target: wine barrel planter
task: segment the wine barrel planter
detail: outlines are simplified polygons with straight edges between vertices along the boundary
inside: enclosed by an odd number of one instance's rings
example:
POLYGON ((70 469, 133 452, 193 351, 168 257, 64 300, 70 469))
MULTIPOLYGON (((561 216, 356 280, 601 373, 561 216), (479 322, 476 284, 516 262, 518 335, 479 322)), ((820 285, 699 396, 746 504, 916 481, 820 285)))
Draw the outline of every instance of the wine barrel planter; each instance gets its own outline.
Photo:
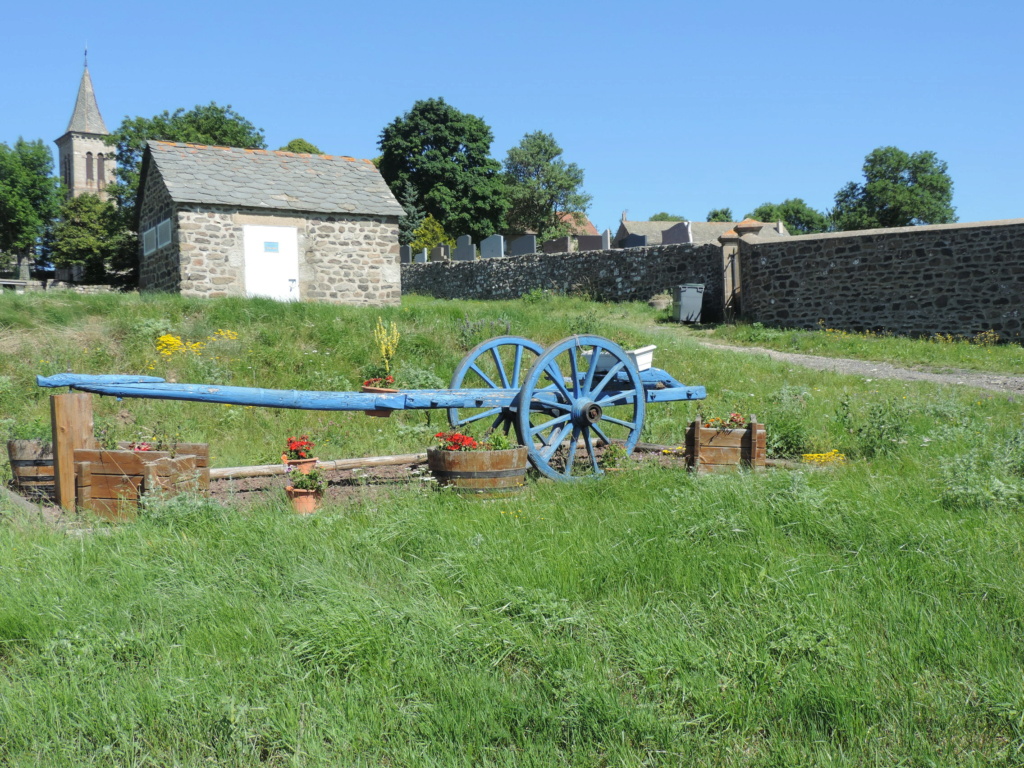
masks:
POLYGON ((516 494, 523 488, 528 464, 528 451, 524 445, 513 449, 494 451, 450 451, 430 447, 427 452, 428 466, 439 485, 451 487, 461 494, 482 498, 506 497, 516 494))
POLYGON ((14 490, 27 498, 49 501, 54 500, 54 465, 52 445, 39 440, 9 440, 7 444, 9 459, 12 472, 14 490))

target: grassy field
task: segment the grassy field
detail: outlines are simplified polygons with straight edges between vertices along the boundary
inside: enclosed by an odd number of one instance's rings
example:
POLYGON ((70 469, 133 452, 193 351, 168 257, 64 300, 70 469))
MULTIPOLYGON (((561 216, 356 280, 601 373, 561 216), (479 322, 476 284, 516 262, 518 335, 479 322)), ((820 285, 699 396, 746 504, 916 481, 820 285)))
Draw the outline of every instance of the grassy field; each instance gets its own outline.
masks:
MULTIPOLYGON (((0 412, 6 437, 44 434, 50 392, 33 386, 36 372, 153 373, 182 381, 320 389, 354 389, 372 353, 372 328, 379 315, 402 330, 397 366, 411 379, 444 381, 472 343, 508 331, 547 343, 575 332, 597 332, 631 347, 657 343, 655 362, 684 382, 708 387, 704 414, 754 413, 768 425, 772 453, 784 457, 839 449, 849 460, 836 466, 700 477, 650 466, 580 485, 533 483, 515 500, 479 502, 409 486, 304 519, 290 514, 282 495, 241 511, 186 497, 150 503, 138 522, 75 537, 10 508, 0 524, 0 765, 195 766, 345 766, 1020 765, 1024 760, 1024 578, 1022 574, 1024 451, 1021 404, 989 392, 815 372, 704 348, 644 305, 599 305, 576 299, 536 295, 517 302, 437 302, 408 296, 399 309, 375 310, 251 301, 191 301, 167 297, 0 297, 0 412), (160 354, 155 344, 163 334, 206 346, 160 354)), ((288 434, 309 432, 325 459, 422 450, 443 414, 405 413, 389 418, 95 398, 105 440, 157 433, 210 442, 215 467, 273 462, 288 434)), ((645 439, 676 444, 697 404, 651 406, 645 439)))

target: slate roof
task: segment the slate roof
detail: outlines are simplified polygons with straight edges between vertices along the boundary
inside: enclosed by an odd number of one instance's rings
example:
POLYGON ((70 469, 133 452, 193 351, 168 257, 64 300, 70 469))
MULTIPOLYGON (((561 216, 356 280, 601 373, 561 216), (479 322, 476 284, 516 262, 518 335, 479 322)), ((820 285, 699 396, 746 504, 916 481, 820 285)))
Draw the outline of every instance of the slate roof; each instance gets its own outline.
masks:
POLYGON ((86 67, 81 80, 74 110, 68 125, 67 132, 73 132, 105 135, 109 135, 97 104, 90 74, 86 67))
POLYGON ((614 240, 619 243, 630 235, 646 235, 648 245, 658 245, 662 243, 662 233, 681 222, 669 221, 636 221, 622 220, 614 240))
POLYGON ((143 165, 143 176, 147 173, 149 163, 156 167, 173 201, 180 203, 210 204, 284 211, 392 216, 401 216, 405 213, 370 160, 359 160, 345 156, 315 155, 156 141, 149 141, 143 165))
POLYGON ((691 222, 691 230, 692 242, 696 244, 705 244, 709 243, 718 244, 718 238, 736 226, 734 222, 691 222))

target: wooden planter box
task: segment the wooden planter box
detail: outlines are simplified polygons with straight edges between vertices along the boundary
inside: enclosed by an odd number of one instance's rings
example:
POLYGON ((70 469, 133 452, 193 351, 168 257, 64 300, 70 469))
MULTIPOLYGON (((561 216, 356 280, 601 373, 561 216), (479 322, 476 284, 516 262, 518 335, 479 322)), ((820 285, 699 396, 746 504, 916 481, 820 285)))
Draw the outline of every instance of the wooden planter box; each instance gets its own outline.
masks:
POLYGON ((686 446, 687 464, 690 469, 699 472, 711 472, 735 469, 744 466, 756 469, 765 467, 766 451, 766 433, 764 425, 756 422, 756 417, 750 416, 750 426, 744 429, 716 429, 703 426, 700 416, 689 425, 686 434, 686 446))
POLYGON ((209 484, 208 444, 178 444, 174 456, 170 452, 78 449, 74 450, 76 499, 78 508, 90 510, 109 520, 122 520, 135 518, 139 500, 146 493, 161 491, 171 494, 187 492, 207 492, 209 484), (182 453, 187 448, 201 453, 182 453))
POLYGON ((52 445, 39 440, 12 440, 7 442, 9 461, 11 467, 14 490, 25 497, 45 503, 51 502, 54 497, 54 466, 52 445))

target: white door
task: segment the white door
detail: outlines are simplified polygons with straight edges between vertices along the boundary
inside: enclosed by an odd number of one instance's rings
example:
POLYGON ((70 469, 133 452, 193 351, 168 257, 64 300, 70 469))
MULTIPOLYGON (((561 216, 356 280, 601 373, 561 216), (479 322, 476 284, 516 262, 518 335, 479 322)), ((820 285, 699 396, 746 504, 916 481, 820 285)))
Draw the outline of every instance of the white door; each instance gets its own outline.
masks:
POLYGON ((245 225, 243 229, 244 251, 245 287, 247 296, 261 296, 283 301, 299 300, 297 228, 291 227, 245 225))

